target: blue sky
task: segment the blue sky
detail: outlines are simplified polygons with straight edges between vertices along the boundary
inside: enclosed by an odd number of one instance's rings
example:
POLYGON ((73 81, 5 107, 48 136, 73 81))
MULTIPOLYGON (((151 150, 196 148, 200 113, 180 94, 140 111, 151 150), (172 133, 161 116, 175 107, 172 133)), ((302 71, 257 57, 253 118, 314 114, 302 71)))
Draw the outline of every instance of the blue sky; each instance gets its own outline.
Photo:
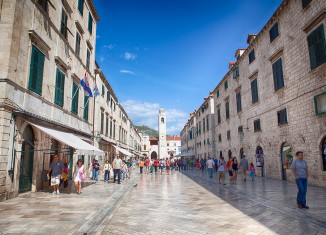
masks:
POLYGON ((135 125, 145 125, 157 129, 157 117, 160 107, 164 108, 167 113, 167 134, 174 135, 179 135, 191 112, 199 108, 205 96, 209 95, 209 91, 214 89, 219 82, 228 71, 228 63, 235 60, 234 55, 237 48, 246 48, 247 35, 251 33, 258 33, 270 18, 282 1, 277 0, 147 0, 93 0, 100 18, 97 28, 96 60, 113 88, 120 102, 135 125))

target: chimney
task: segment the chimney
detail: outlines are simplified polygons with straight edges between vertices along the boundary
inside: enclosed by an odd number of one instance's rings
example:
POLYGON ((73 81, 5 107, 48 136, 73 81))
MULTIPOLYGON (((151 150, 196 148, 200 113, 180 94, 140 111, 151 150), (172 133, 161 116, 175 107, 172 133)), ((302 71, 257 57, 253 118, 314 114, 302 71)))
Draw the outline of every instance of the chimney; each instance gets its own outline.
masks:
POLYGON ((235 57, 237 60, 241 57, 245 50, 246 49, 237 49, 235 53, 235 57))
POLYGON ((229 69, 231 69, 235 64, 235 62, 229 62, 229 69))
POLYGON ((256 38, 257 34, 248 34, 247 43, 250 45, 255 38, 256 38))

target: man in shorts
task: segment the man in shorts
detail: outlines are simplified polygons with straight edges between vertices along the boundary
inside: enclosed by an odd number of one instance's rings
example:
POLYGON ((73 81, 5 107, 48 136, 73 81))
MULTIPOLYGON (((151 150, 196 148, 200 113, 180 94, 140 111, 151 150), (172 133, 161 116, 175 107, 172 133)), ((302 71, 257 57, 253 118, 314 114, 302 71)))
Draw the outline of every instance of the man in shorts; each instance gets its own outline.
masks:
POLYGON ((51 172, 52 170, 51 177, 51 186, 53 186, 54 192, 53 190, 53 194, 55 194, 59 195, 59 187, 61 175, 63 171, 64 167, 64 164, 59 160, 58 155, 55 155, 52 162, 51 162, 49 171, 48 172, 47 176, 49 177, 50 170, 51 172))

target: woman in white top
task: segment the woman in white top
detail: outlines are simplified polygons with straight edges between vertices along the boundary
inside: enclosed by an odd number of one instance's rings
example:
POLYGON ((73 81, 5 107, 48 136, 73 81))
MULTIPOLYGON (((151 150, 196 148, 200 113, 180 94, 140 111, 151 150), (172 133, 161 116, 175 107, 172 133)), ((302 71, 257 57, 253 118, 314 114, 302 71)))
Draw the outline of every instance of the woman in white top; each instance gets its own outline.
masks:
POLYGON ((103 168, 104 172, 104 182, 107 182, 105 181, 109 182, 110 174, 111 169, 112 171, 112 167, 108 160, 107 160, 105 164, 104 165, 104 170, 103 168))
POLYGON ((75 193, 80 194, 81 192, 81 183, 85 181, 86 176, 85 175, 85 169, 82 163, 82 161, 80 158, 77 162, 77 165, 75 165, 73 176, 74 176, 74 182, 76 189, 77 192, 75 193))

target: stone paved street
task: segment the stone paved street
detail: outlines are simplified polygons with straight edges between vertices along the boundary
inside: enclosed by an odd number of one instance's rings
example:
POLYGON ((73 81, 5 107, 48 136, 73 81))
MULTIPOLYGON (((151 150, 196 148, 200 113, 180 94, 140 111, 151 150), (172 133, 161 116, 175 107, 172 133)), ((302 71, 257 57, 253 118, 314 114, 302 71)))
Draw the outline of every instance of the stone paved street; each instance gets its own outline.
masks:
POLYGON ((215 174, 213 179, 208 178, 207 174, 200 171, 187 171, 179 173, 174 171, 172 175, 158 174, 141 175, 135 174, 131 179, 124 182, 120 185, 111 183, 87 181, 81 195, 73 194, 73 187, 61 192, 60 196, 55 196, 48 192, 40 192, 21 195, 17 198, 6 201, 0 203, 0 234, 145 234, 306 234, 326 234, 326 189, 309 186, 308 195, 309 210, 296 208, 295 200, 297 188, 295 184, 277 180, 257 178, 254 182, 241 183, 229 185, 228 180, 226 186, 217 184, 215 174))
POLYGON ((241 183, 223 186, 216 183, 216 174, 213 179, 209 179, 206 173, 195 171, 187 171, 182 173, 176 172, 169 176, 165 175, 145 175, 141 176, 138 186, 133 188, 131 192, 111 220, 103 223, 106 227, 100 229, 97 234, 109 234, 294 234, 326 234, 326 189, 309 186, 308 201, 311 209, 297 209, 295 200, 297 188, 295 184, 277 180, 257 178, 254 182, 241 183))

